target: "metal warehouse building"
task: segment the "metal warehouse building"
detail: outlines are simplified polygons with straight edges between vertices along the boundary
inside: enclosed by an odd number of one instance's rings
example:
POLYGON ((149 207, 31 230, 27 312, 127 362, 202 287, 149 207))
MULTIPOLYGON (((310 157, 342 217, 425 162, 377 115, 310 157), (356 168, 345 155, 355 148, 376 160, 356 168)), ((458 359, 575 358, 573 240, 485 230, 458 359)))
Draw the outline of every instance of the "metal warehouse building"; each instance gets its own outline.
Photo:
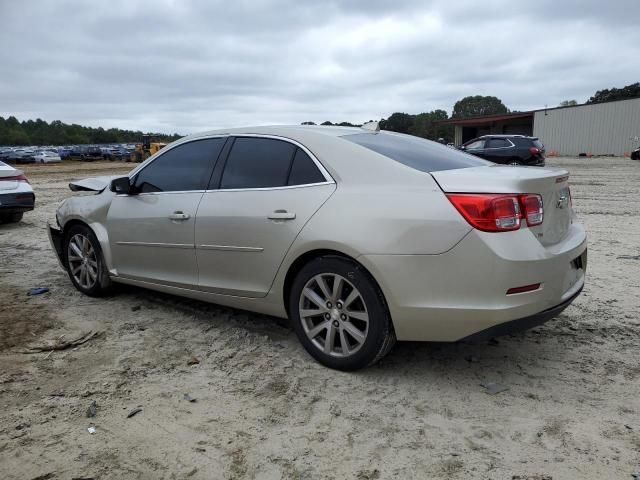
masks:
POLYGON ((455 145, 457 146, 475 137, 488 134, 520 134, 537 136, 544 143, 547 152, 555 151, 560 155, 572 156, 590 152, 594 155, 613 155, 620 156, 636 147, 640 136, 640 98, 602 103, 544 109, 506 114, 447 120, 441 123, 455 125, 455 145))

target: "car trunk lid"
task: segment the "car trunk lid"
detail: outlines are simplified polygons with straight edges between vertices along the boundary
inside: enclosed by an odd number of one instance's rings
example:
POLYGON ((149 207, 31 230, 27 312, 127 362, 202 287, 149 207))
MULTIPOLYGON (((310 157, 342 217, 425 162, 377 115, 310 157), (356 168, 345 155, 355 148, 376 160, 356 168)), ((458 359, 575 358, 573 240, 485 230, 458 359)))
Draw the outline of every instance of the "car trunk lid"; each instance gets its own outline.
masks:
POLYGON ((523 221, 524 228, 529 228, 544 246, 552 245, 561 241, 567 233, 571 224, 573 214, 568 182, 569 174, 566 170, 534 167, 522 167, 500 166, 496 165, 434 172, 431 174, 445 193, 512 194, 537 194, 541 196, 543 201, 544 216, 543 223, 537 226, 529 227, 523 221))

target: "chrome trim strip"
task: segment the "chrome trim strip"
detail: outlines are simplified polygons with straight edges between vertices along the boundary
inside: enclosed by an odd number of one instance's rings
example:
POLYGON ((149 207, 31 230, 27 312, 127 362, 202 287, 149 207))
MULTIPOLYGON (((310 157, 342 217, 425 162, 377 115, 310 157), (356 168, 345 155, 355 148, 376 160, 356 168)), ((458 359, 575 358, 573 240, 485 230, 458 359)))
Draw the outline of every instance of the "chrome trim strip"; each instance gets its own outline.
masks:
POLYGON ((205 193, 222 192, 231 192, 254 191, 262 191, 279 190, 283 190, 299 188, 304 188, 317 186, 328 185, 335 185, 335 182, 327 182, 322 182, 310 184, 296 185, 291 185, 276 187, 269 187, 247 188, 225 189, 216 189, 206 190, 205 193))
POLYGON ((225 245, 211 245, 204 244, 196 246, 198 249, 211 250, 231 251, 246 252, 260 252, 264 251, 264 248, 260 247, 231 246, 225 245))
POLYGON ((134 246, 148 246, 153 247, 174 248, 193 249, 196 247, 192 244, 183 244, 161 243, 146 242, 126 241, 117 241, 116 243, 117 245, 134 246))

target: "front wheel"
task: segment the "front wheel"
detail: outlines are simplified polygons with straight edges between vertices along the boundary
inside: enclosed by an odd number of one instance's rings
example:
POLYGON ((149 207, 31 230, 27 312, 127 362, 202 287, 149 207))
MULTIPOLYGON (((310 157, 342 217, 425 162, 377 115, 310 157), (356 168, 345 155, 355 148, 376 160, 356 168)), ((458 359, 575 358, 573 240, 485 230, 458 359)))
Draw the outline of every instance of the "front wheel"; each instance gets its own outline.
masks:
POLYGON ((390 316, 383 296, 375 282, 361 266, 349 260, 339 257, 322 257, 312 261, 303 267, 296 277, 292 285, 289 301, 289 312, 296 333, 308 353, 321 363, 331 368, 348 371, 363 368, 375 363, 387 354, 395 343, 395 337, 390 316))
POLYGON ((110 293, 112 286, 104 261, 100 245, 92 230, 83 225, 73 225, 65 237, 65 257, 66 265, 71 281, 80 292, 90 296, 102 296, 110 293))

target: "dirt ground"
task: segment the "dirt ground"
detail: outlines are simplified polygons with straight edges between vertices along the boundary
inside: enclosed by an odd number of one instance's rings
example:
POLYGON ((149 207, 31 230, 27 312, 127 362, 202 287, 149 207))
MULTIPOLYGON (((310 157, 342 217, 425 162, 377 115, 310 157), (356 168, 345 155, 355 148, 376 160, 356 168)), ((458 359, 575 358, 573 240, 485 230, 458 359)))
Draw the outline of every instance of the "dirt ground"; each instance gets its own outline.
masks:
POLYGON ((557 319, 526 333, 477 344, 400 343, 382 363, 358 373, 340 373, 318 365, 304 352, 286 321, 127 287, 109 299, 92 299, 75 291, 49 246, 45 227, 60 201, 70 194, 68 180, 127 171, 131 165, 104 162, 25 166, 37 195, 37 208, 16 225, 0 225, 0 479, 244 479, 332 479, 444 478, 465 479, 626 479, 640 469, 640 162, 614 158, 557 159, 547 163, 570 169, 574 205, 589 234, 588 280, 583 294, 557 319), (91 330, 100 334, 74 349, 25 354, 27 347, 72 339, 91 330), (510 389, 490 396, 480 383, 497 381, 510 389), (25 295, 30 287, 50 287, 50 293, 32 297, 25 295), (96 417, 87 418, 87 408, 95 401, 96 417), (128 419, 127 415, 138 407, 143 410, 128 419))

